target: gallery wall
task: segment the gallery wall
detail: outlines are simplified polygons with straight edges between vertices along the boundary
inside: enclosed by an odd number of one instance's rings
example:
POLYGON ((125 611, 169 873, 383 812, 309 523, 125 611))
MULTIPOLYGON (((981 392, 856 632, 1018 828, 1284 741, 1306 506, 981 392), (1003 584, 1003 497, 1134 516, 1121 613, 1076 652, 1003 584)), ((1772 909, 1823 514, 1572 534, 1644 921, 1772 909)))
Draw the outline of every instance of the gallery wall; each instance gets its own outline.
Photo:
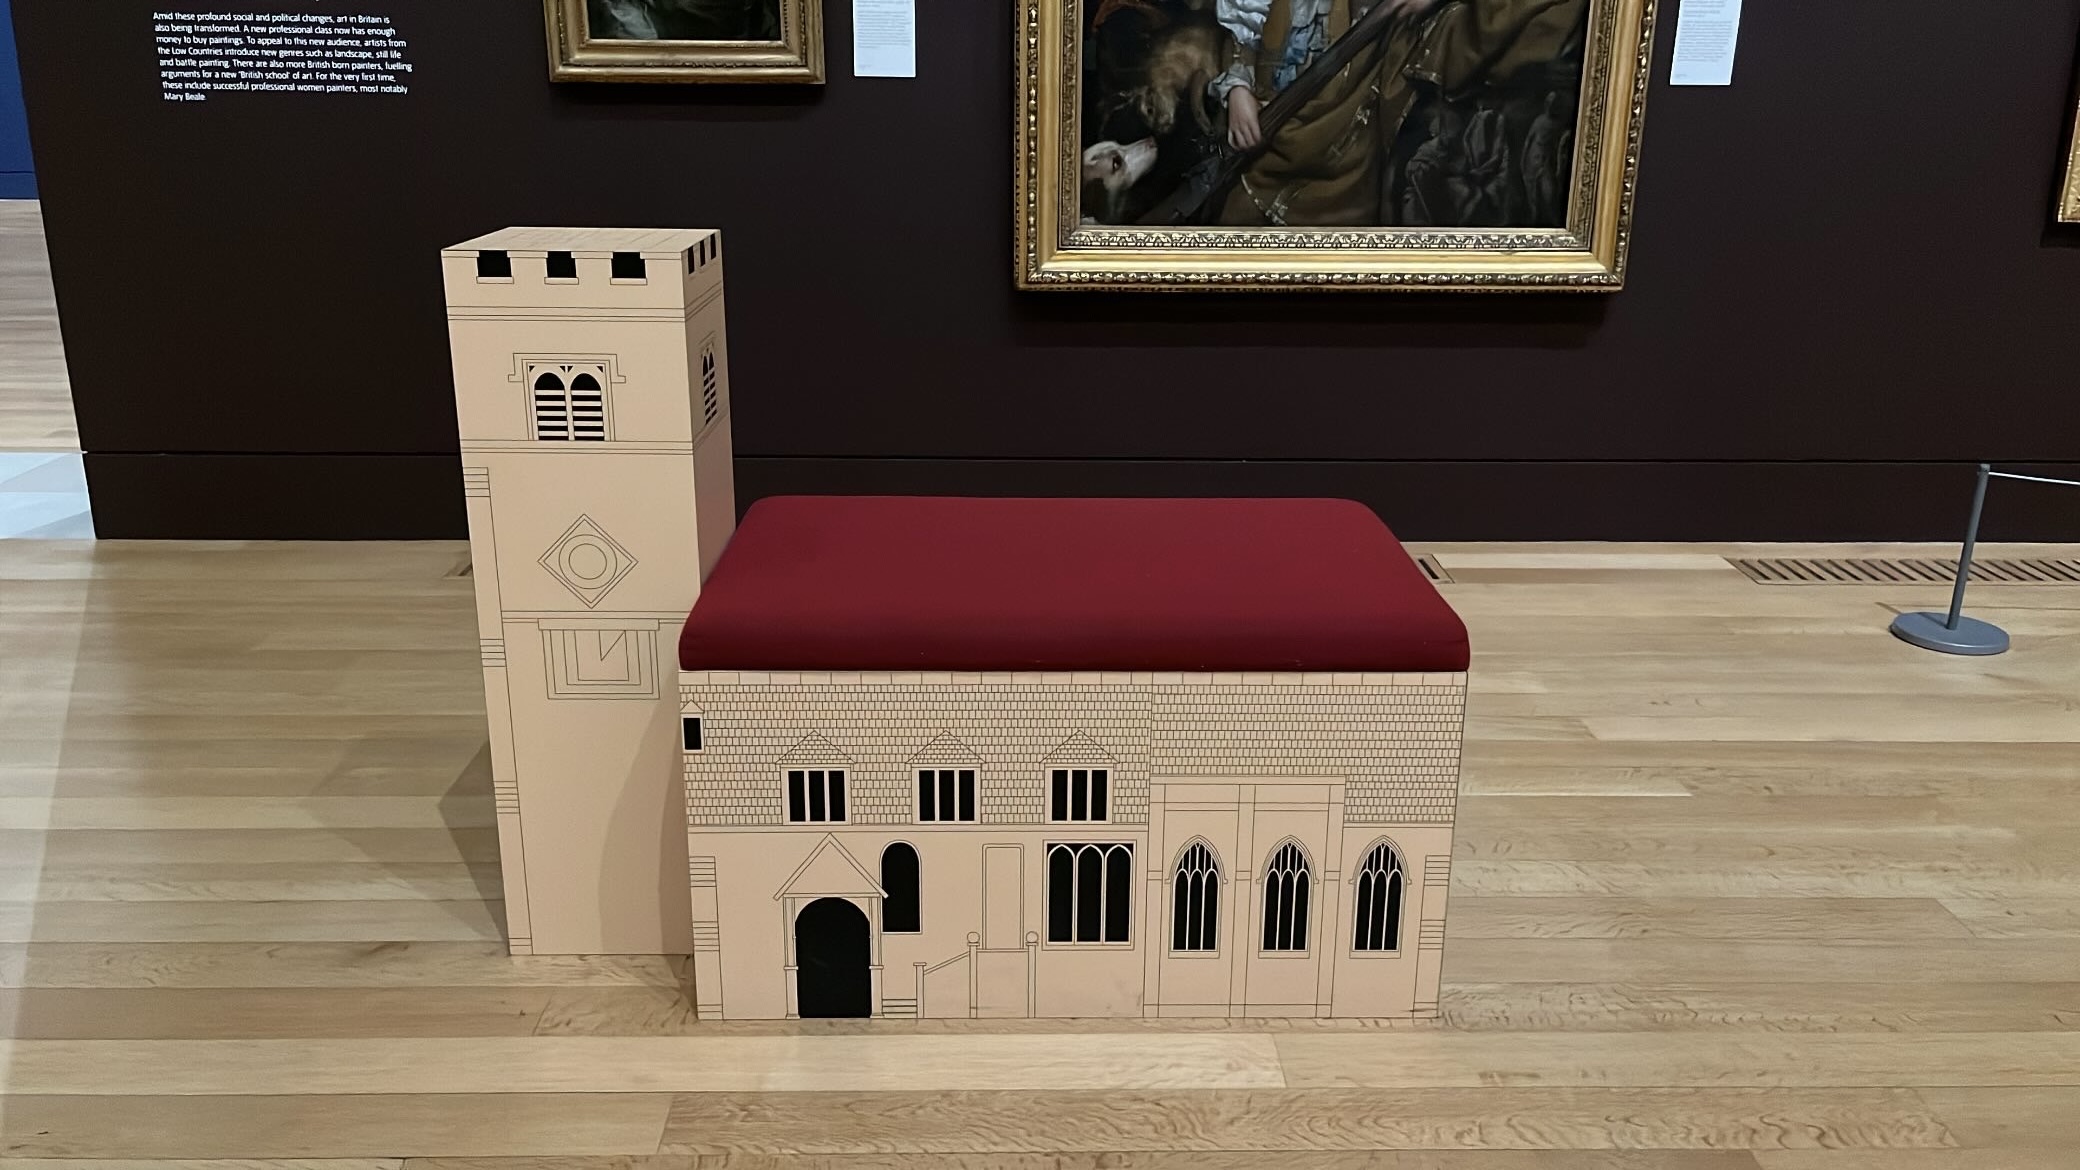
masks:
MULTIPOLYGON (((725 231, 740 497, 786 492, 1333 494, 1364 499, 1406 535, 1422 538, 1952 538, 1962 521, 1974 459, 2080 472, 2080 238, 2051 227, 2051 201, 2070 114, 2080 0, 1999 0, 1963 19, 1955 0, 1749 4, 1731 88, 1668 88, 1675 2, 1663 0, 1627 290, 1615 295, 1023 295, 1011 289, 1009 0, 924 1, 915 80, 851 78, 849 6, 828 5, 830 84, 819 89, 551 86, 536 5, 524 0, 272 0, 263 10, 387 14, 410 44, 411 92, 404 96, 229 94, 194 103, 163 100, 145 0, 14 0, 60 309, 100 531, 106 536, 451 537, 464 531, 436 249, 504 224, 719 226, 725 231)), ((2058 489, 2003 485, 1989 515, 1994 536, 2080 539, 2080 502, 2058 489)))

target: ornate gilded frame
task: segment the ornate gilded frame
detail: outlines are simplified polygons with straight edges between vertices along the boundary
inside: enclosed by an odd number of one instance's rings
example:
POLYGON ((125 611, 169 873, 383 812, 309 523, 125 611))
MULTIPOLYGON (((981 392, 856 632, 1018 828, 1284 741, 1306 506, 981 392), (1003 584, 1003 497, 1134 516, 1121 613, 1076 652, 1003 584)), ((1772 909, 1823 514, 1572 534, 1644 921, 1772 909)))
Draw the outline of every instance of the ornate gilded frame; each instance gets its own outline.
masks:
POLYGON ((778 0, 781 32, 779 41, 648 41, 596 40, 589 37, 585 0, 544 0, 551 74, 554 81, 760 83, 822 84, 825 80, 821 0, 778 0))
POLYGON ((1020 100, 1016 111, 1014 171, 1015 279, 1021 289, 1269 289, 1301 287, 1474 290, 1545 289, 1612 291, 1623 286, 1651 56, 1655 0, 1596 0, 1590 13, 1574 182, 1565 229, 1351 229, 1083 226, 1078 223, 1081 5, 1092 0, 1023 0, 1015 58, 1020 100))
POLYGON ((2062 223, 2080 223, 2080 113, 2076 113, 2075 122, 2068 145, 2068 155, 2059 197, 2057 220, 2062 223))

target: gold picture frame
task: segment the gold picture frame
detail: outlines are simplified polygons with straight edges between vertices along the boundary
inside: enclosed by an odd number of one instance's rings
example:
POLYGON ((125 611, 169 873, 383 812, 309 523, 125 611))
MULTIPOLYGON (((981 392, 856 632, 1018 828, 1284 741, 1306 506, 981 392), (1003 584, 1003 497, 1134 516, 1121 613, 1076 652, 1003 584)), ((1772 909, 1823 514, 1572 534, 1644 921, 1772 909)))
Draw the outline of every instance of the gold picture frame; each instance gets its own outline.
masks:
POLYGON ((2080 224, 2080 112, 2077 111, 2068 144, 2067 159, 2060 191, 2057 218, 2060 223, 2080 224))
POLYGON ((602 0, 544 0, 551 74, 553 81, 773 84, 821 84, 825 81, 821 0, 768 0, 774 11, 764 13, 778 29, 774 39, 642 39, 592 35, 589 6, 602 0))
MULTIPOLYGON (((1022 0, 1015 60, 1020 99, 1015 112, 1015 282, 1022 289, 1268 290, 1301 287, 1425 290, 1615 290, 1623 287, 1651 57, 1656 0, 1588 0, 1579 49, 1582 79, 1564 227, 1427 227, 1159 226, 1091 223, 1082 216, 1083 187, 1091 174, 1080 124, 1084 98, 1084 6, 1106 0, 1022 0)), ((1432 16, 1468 0, 1435 0, 1432 16)))

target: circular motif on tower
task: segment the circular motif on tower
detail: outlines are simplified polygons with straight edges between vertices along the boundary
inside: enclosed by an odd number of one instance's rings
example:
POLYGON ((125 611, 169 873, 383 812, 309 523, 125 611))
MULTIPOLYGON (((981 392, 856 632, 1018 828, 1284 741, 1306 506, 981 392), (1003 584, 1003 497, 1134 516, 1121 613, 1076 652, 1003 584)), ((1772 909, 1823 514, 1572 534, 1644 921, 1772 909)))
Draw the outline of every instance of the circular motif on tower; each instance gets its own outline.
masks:
POLYGON ((566 568, 572 575, 589 584, 599 581, 606 575, 610 566, 611 554, 596 541, 582 539, 572 542, 565 550, 563 560, 566 568))
POLYGON ((539 562, 546 571, 589 608, 595 607, 637 564, 636 559, 588 516, 581 515, 542 556, 539 562))

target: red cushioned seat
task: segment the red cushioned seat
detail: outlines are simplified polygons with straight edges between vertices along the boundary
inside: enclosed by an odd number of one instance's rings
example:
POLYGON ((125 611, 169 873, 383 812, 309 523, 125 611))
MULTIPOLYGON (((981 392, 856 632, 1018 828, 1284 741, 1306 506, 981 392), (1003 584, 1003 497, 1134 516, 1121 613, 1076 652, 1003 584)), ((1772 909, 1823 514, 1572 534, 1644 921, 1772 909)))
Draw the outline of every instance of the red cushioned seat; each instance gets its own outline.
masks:
POLYGON ((680 658, 685 669, 868 670, 1460 671, 1469 663, 1466 629, 1388 530, 1366 507, 1350 501, 1322 499, 1003 499, 912 497, 775 497, 752 506, 706 583, 681 635, 680 658))

